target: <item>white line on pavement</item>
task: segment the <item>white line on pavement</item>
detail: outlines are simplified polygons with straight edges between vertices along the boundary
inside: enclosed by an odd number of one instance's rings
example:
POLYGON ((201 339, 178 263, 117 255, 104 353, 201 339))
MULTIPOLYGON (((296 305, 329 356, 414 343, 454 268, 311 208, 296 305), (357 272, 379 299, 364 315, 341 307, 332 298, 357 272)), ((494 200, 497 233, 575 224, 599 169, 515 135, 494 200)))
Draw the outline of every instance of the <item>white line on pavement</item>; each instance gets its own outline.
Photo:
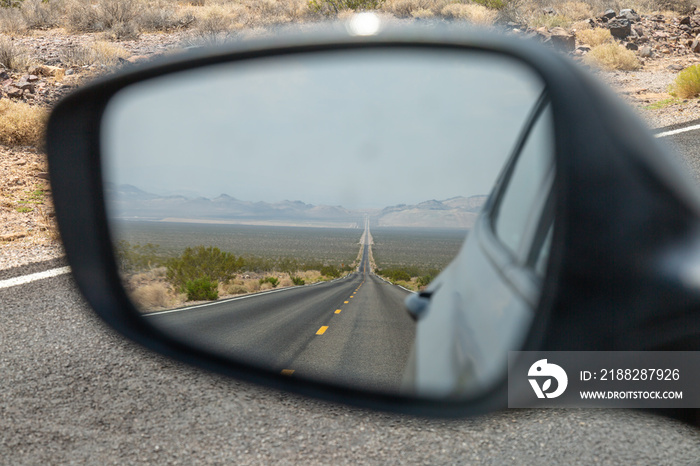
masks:
POLYGON ((45 271, 22 276, 12 278, 3 280, 0 281, 0 289, 21 285, 44 279, 53 277, 68 273, 70 273, 70 266, 66 266, 45 271))
POLYGON ((700 125, 693 125, 695 126, 691 126, 674 130, 664 132, 656 134, 655 137, 660 138, 669 136, 681 133, 700 129, 700 125))

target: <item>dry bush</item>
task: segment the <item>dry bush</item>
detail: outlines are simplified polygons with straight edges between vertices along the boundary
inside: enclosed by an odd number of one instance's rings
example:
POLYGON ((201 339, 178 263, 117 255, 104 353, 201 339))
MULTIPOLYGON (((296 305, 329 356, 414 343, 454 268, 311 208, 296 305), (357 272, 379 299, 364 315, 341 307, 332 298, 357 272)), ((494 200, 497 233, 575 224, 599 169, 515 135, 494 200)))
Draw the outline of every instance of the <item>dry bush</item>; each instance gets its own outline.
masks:
POLYGON ((431 18, 435 16, 435 14, 432 10, 428 9, 418 9, 420 10, 415 10, 411 12, 411 16, 418 19, 427 19, 431 18))
POLYGON ((179 14, 174 4, 160 0, 143 9, 138 19, 138 24, 140 29, 150 31, 166 31, 186 27, 195 20, 195 16, 190 12, 186 12, 179 14))
POLYGON ((66 26, 71 32, 89 32, 115 30, 114 35, 120 37, 128 35, 133 36, 134 32, 138 33, 138 18, 143 11, 146 4, 140 0, 98 0, 94 5, 88 0, 67 0, 65 20, 66 26))
POLYGON ((262 291, 269 290, 274 288, 272 284, 268 282, 267 282, 260 284, 260 291, 262 291))
POLYGON ((4 34, 13 35, 19 35, 24 33, 28 30, 28 26, 24 17, 20 9, 18 8, 4 8, 0 7, 0 32, 4 34))
POLYGON ((475 24, 484 25, 493 25, 498 16, 498 11, 475 4, 451 4, 446 6, 442 9, 441 13, 444 17, 464 20, 475 24))
POLYGON ((579 43, 588 45, 594 47, 607 43, 613 43, 614 39, 609 30, 602 28, 597 28, 593 29, 585 29, 576 32, 576 38, 579 43))
POLYGON ((58 27, 64 14, 64 3, 60 0, 23 0, 21 8, 21 13, 29 29, 44 29, 58 27))
POLYGON ((248 8, 249 12, 249 26, 258 26, 272 24, 282 24, 292 22, 299 22, 312 16, 312 12, 309 8, 309 2, 305 0, 242 0, 242 4, 248 8))
POLYGON ((34 62, 33 61, 27 49, 18 45, 13 41, 6 38, 0 37, 0 67, 9 70, 23 71, 34 62))
POLYGON ((674 96, 686 99, 696 97, 700 92, 700 65, 696 65, 683 69, 677 76, 674 82, 671 86, 671 94, 674 96))
POLYGON ((127 50, 120 46, 106 41, 97 41, 87 46, 78 45, 80 46, 65 48, 60 56, 61 62, 69 66, 82 66, 97 65, 114 66, 119 62, 119 58, 127 58, 130 54, 127 50))
POLYGON ((119 23, 112 24, 110 28, 103 33, 103 39, 114 41, 123 40, 134 40, 138 38, 140 34, 140 26, 135 22, 117 22, 119 23))
POLYGON ((48 115, 47 110, 41 107, 31 106, 23 102, 16 102, 5 98, 0 101, 0 143, 5 145, 12 146, 20 145, 25 146, 38 146, 42 144, 43 140, 44 129, 48 115))
POLYGON ((226 4, 215 4, 199 7, 188 7, 180 13, 194 18, 192 35, 189 41, 192 45, 218 45, 227 42, 236 36, 249 22, 249 16, 248 9, 243 5, 236 3, 230 3, 226 4))
POLYGON ((242 284, 231 283, 227 284, 219 284, 219 296, 228 295, 237 295, 250 293, 249 292, 248 288, 242 284))
POLYGON ((178 295, 173 292, 168 285, 162 282, 156 282, 143 285, 138 287, 130 293, 130 298, 137 307, 142 310, 153 310, 173 307, 181 303, 178 295))
POLYGON ((303 279, 308 284, 315 283, 321 281, 322 277, 319 271, 315 270, 308 270, 310 271, 305 271, 297 273, 297 276, 303 279))
POLYGON ((633 52, 615 43, 606 43, 593 47, 589 53, 585 55, 584 62, 591 65, 610 70, 620 70, 629 71, 639 69, 641 65, 633 52))
POLYGON ((424 11, 430 11, 438 15, 449 2, 449 0, 386 0, 382 5, 381 10, 394 15, 400 18, 408 18, 413 17, 413 12, 424 11))
POLYGON ((578 1, 568 1, 560 4, 558 11, 561 15, 568 17, 575 21, 583 20, 595 16, 596 13, 589 3, 578 1))
POLYGON ((294 286, 294 284, 289 276, 288 275, 280 279, 280 281, 278 285, 279 288, 288 287, 294 286))
POLYGON ((252 279, 248 280, 249 279, 245 280, 245 286, 248 290, 250 292, 256 292, 260 290, 261 286, 258 280, 256 279, 252 279))

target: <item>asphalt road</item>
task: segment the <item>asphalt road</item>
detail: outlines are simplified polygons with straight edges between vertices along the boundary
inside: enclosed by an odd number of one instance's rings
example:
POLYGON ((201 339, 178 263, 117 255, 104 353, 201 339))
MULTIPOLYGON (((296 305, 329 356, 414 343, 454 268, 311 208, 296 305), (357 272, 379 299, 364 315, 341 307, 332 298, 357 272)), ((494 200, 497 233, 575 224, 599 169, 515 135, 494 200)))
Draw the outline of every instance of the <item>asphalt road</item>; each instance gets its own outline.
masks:
MULTIPOLYGON (((210 375, 147 352, 113 334, 88 310, 68 274, 13 287, 0 289, 0 464, 298 464, 581 464, 698 464, 700 457, 700 430, 680 423, 642 413, 625 410, 508 410, 480 418, 454 421, 430 420, 372 412, 319 402, 210 375)), ((700 166, 700 138, 696 132, 671 141, 683 150, 690 166, 700 166)), ((1 280, 63 265, 59 261, 0 271, 1 280)))
POLYGON ((368 247, 365 243, 360 266, 357 271, 341 279, 319 284, 278 290, 203 306, 149 314, 147 318, 150 322, 178 338, 220 354, 236 356, 294 377, 309 377, 391 392, 399 391, 402 376, 415 334, 415 323, 408 315, 402 303, 409 292, 369 273, 368 259, 368 247))

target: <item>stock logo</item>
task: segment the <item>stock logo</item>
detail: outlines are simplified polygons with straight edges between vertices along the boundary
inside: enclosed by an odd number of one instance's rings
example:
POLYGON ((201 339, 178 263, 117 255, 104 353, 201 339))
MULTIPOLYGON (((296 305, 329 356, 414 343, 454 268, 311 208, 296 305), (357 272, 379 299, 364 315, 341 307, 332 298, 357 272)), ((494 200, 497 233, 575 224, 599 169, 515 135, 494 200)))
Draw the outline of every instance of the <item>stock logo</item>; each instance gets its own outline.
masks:
POLYGON ((528 377, 535 377, 528 379, 538 398, 555 398, 561 395, 566 389, 568 382, 568 378, 566 373, 559 365, 548 363, 546 359, 542 359, 535 362, 530 368, 528 372, 528 377), (552 378, 557 381, 556 390, 549 392, 552 387, 552 378), (543 380, 541 386, 538 380, 543 380))

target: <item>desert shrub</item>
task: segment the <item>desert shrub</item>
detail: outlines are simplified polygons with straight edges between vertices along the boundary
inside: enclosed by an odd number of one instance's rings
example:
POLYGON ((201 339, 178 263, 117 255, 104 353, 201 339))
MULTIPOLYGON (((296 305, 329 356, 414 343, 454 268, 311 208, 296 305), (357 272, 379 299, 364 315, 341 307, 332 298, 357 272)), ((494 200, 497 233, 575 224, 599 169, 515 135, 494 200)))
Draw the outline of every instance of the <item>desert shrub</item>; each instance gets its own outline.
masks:
POLYGON ((10 146, 37 146, 41 145, 43 141, 44 127, 48 116, 47 110, 41 107, 31 106, 23 102, 18 102, 7 99, 0 99, 0 143, 10 146))
POLYGON ((577 40, 582 44, 586 44, 592 47, 598 46, 607 43, 611 43, 614 41, 613 37, 608 29, 602 28, 591 28, 577 31, 576 36, 577 40))
POLYGON ((691 98, 700 94, 700 65, 693 65, 679 72, 674 82, 671 86, 671 94, 681 98, 691 98))
MULTIPOLYGON (((249 26, 260 26, 268 24, 281 24, 301 20, 313 13, 319 13, 311 7, 311 2, 307 0, 242 0, 242 4, 247 7, 249 15, 248 20, 249 26)), ((379 3, 383 0, 329 0, 337 4, 345 2, 350 4, 375 3, 379 3)), ((327 0, 311 0, 318 2, 326 2, 327 0)), ((361 9, 372 9, 370 8, 358 8, 361 9)), ((333 11, 337 14, 339 11, 333 11)), ((340 10, 345 9, 341 7, 340 10)))
POLYGON ((68 66, 87 66, 95 64, 98 65, 113 66, 117 64, 120 58, 124 59, 129 56, 129 52, 121 46, 105 41, 97 41, 86 46, 80 45, 73 47, 67 47, 63 49, 60 55, 61 62, 68 66))
POLYGON ((138 17, 142 13, 145 3, 140 0, 99 0, 93 5, 90 1, 80 0, 69 0, 66 4, 66 11, 65 20, 67 28, 73 32, 89 32, 115 30, 114 35, 124 35, 128 32, 131 34, 138 33, 138 17))
POLYGON ((641 65, 633 52, 615 43, 606 43, 593 47, 591 50, 584 58, 584 62, 590 65, 597 66, 604 69, 613 70, 637 70, 641 65))
POLYGON ((119 270, 123 273, 132 273, 151 269, 162 266, 166 261, 160 249, 159 245, 148 243, 144 245, 138 244, 132 244, 124 240, 120 240, 115 247, 115 254, 119 270))
POLYGON ((258 280, 246 280, 245 285, 246 289, 250 292, 255 292, 260 290, 260 286, 261 286, 258 280))
POLYGON ((305 280, 303 278, 296 276, 291 276, 291 280, 293 285, 298 286, 304 285, 305 284, 305 280))
POLYGON ((273 289, 274 288, 277 287, 279 283, 279 279, 275 277, 269 276, 262 278, 259 281, 259 282, 261 286, 265 284, 265 283, 269 283, 273 289))
POLYGON ((474 3, 485 7, 491 9, 497 9, 497 10, 502 8, 505 6, 506 2, 505 0, 472 0, 473 2, 474 3))
POLYGON ((234 278, 235 274, 245 264, 241 258, 237 258, 232 254, 220 251, 217 247, 209 247, 199 246, 195 248, 186 248, 180 257, 171 259, 166 262, 167 271, 166 274, 167 279, 176 287, 183 287, 188 283, 203 278, 207 278, 208 280, 225 282, 234 278))
POLYGON ((161 282, 158 282, 138 287, 129 294, 131 299, 137 307, 143 310, 149 310, 161 308, 171 307, 174 300, 167 285, 161 282))
POLYGON ((247 287, 241 284, 230 284, 222 287, 222 292, 225 294, 235 295, 248 293, 249 291, 247 287))
POLYGON ((427 19, 431 18, 435 16, 435 14, 432 10, 426 9, 418 9, 420 10, 415 10, 411 12, 411 16, 418 19, 427 19))
POLYGON ((595 16, 596 12, 590 3, 578 1, 566 1, 558 7, 558 11, 563 15, 571 18, 576 21, 583 20, 595 16))
POLYGON ((379 271, 379 274, 387 278, 392 281, 411 281, 411 274, 407 271, 402 269, 392 268, 387 269, 383 269, 379 271))
POLYGON ((138 24, 140 29, 150 31, 165 31, 187 27, 196 20, 193 12, 187 11, 180 15, 177 11, 174 4, 160 0, 160 1, 150 4, 148 8, 144 8, 138 18, 138 24))
POLYGON ((386 0, 381 6, 382 10, 401 18, 408 18, 412 17, 419 12, 425 12, 429 11, 435 14, 440 14, 441 10, 449 3, 449 0, 386 0))
POLYGON ((187 301, 208 300, 214 300, 218 298, 218 283, 206 276, 188 281, 184 284, 183 290, 187 295, 187 301))
POLYGON ((494 23, 498 17, 498 13, 496 10, 490 9, 478 4, 449 4, 442 9, 441 13, 444 17, 468 21, 468 22, 481 25, 490 25, 494 23))
POLYGON ((339 269, 336 267, 332 265, 327 265, 322 267, 321 266, 320 271, 321 275, 332 278, 336 278, 340 277, 341 273, 339 269))
POLYGON ((24 33, 28 30, 28 26, 24 17, 20 9, 18 8, 0 8, 0 32, 5 34, 16 35, 24 33))
POLYGON ((384 0, 309 0, 308 5, 309 9, 313 12, 327 15, 332 14, 336 15, 341 11, 350 9, 355 11, 362 10, 375 10, 381 7, 384 0))
POLYGON ((24 71, 33 62, 27 50, 23 47, 16 44, 11 40, 0 36, 0 67, 10 70, 17 71, 24 71))
POLYGON ((435 276, 431 275, 425 275, 418 278, 416 282, 419 287, 424 287, 431 283, 435 276))
POLYGON ((59 26, 62 16, 64 12, 63 3, 56 0, 23 0, 21 10, 22 15, 28 28, 33 29, 51 28, 59 26))

